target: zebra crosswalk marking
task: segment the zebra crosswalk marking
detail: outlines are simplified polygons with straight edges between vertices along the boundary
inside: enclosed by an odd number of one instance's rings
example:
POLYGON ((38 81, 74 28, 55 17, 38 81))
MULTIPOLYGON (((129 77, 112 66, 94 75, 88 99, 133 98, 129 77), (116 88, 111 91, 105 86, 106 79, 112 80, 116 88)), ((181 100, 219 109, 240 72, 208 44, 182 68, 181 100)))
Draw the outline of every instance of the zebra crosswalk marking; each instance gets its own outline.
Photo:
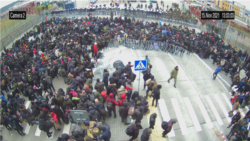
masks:
POLYGON ((215 98, 220 107, 226 118, 229 123, 231 122, 231 120, 228 116, 228 112, 224 106, 218 95, 214 95, 215 98))
POLYGON ((205 95, 205 97, 207 101, 209 104, 209 105, 213 112, 219 125, 223 125, 223 122, 220 116, 219 115, 219 114, 216 109, 213 103, 212 102, 212 101, 208 95, 205 95))

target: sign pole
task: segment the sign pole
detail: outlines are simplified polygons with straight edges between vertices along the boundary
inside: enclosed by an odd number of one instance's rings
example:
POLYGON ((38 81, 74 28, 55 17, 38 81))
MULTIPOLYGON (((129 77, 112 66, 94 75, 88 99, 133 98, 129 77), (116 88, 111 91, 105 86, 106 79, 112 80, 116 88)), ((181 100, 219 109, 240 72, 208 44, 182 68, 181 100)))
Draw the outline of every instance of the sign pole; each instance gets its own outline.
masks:
POLYGON ((141 72, 139 70, 139 80, 138 87, 138 91, 139 93, 140 83, 140 76, 141 72))

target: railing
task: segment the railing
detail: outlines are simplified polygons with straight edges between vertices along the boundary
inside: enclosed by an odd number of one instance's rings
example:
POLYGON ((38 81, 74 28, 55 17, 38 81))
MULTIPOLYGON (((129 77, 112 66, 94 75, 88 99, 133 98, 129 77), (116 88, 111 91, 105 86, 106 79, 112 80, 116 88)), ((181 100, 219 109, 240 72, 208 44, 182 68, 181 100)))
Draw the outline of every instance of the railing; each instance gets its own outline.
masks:
POLYGON ((114 15, 115 16, 119 16, 123 17, 127 16, 127 17, 144 19, 144 18, 152 20, 156 20, 164 22, 170 22, 176 24, 180 24, 195 28, 197 28, 197 20, 188 19, 186 20, 180 18, 181 13, 177 16, 172 15, 169 13, 164 12, 160 13, 159 12, 155 12, 140 10, 128 10, 117 8, 110 8, 108 9, 104 8, 90 9, 84 8, 86 9, 78 9, 66 11, 54 11, 51 13, 53 17, 54 16, 66 16, 72 14, 72 15, 81 16, 88 16, 90 12, 92 16, 110 16, 112 11, 114 15))

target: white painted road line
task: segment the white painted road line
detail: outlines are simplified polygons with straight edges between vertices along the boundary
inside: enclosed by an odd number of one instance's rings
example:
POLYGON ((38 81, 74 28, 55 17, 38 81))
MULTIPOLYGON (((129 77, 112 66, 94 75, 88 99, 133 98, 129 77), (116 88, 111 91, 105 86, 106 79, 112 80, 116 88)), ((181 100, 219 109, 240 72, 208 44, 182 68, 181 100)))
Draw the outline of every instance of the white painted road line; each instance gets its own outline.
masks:
POLYGON ((196 103, 197 102, 199 107, 202 114, 209 129, 213 128, 213 123, 211 121, 211 119, 210 119, 206 109, 205 108, 205 107, 202 102, 200 98, 198 96, 196 99, 196 103))
POLYGON ((69 134, 70 134, 70 132, 71 122, 68 123, 70 124, 64 124, 64 126, 62 134, 64 133, 69 134))
POLYGON ((30 106, 31 102, 32 101, 26 101, 25 106, 27 110, 30 106))
POLYGON ((202 131, 200 124, 193 108, 189 99, 189 98, 186 97, 184 98, 183 99, 189 112, 189 114, 193 122, 195 128, 197 132, 202 131))
MULTIPOLYGON (((222 95, 228 106, 229 106, 230 110, 232 110, 232 105, 228 98, 227 97, 225 93, 222 93, 222 95)), ((234 111, 234 114, 236 114, 236 111, 234 111)), ((229 112, 229 111, 228 110, 228 112, 229 112)))
POLYGON ((35 132, 35 136, 38 136, 39 137, 41 133, 41 130, 39 129, 39 125, 38 125, 35 132))
POLYGON ((24 131, 25 134, 28 134, 30 130, 31 126, 27 123, 24 131))
POLYGON ((178 104, 177 99, 173 98, 171 98, 171 101, 173 105, 174 111, 175 109, 176 116, 178 120, 183 136, 184 135, 188 134, 188 132, 186 124, 182 113, 181 114, 181 110, 178 104))
POLYGON ((228 116, 228 112, 220 99, 218 95, 214 95, 215 98, 220 107, 226 118, 229 123, 231 122, 231 120, 228 116))
MULTIPOLYGON (((167 109, 166 104, 164 99, 159 99, 158 104, 159 102, 160 112, 162 116, 163 121, 167 121, 167 122, 171 119, 169 113, 167 109)), ((167 136, 170 137, 174 137, 175 135, 174 131, 172 128, 171 132, 169 132, 167 136)))
POLYGON ((214 114, 219 125, 223 125, 223 122, 220 116, 219 115, 219 114, 216 109, 213 103, 212 102, 212 101, 208 95, 205 95, 205 97, 207 101, 209 104, 209 105, 211 108, 214 114))

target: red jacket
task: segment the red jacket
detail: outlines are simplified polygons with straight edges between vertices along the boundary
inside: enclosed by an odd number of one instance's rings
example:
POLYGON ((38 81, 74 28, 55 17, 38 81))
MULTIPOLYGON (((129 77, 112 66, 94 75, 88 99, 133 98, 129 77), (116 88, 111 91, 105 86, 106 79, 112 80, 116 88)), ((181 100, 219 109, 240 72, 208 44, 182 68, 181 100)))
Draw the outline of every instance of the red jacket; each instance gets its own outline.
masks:
POLYGON ((109 96, 109 98, 107 98, 107 103, 110 102, 112 102, 114 109, 116 105, 120 105, 118 103, 114 98, 114 94, 112 93, 110 93, 109 96))
POLYGON ((97 45, 94 45, 93 48, 94 53, 97 53, 98 52, 97 45))
POLYGON ((53 112, 51 112, 51 117, 55 120, 56 124, 58 122, 57 118, 57 115, 53 112))
POLYGON ((37 51, 34 47, 33 54, 36 55, 37 55, 37 51))

